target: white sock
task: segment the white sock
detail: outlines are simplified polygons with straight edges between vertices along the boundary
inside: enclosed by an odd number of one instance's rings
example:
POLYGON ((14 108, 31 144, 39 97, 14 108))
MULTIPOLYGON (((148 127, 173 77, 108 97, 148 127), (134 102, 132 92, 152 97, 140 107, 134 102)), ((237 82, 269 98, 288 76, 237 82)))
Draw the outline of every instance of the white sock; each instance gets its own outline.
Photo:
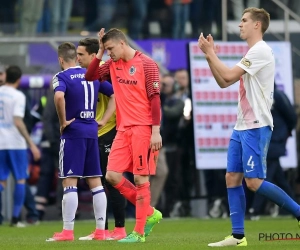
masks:
POLYGON ((68 187, 64 188, 64 193, 62 203, 62 209, 63 225, 63 229, 68 230, 74 230, 74 226, 75 216, 78 205, 78 198, 77 187, 69 186, 71 187, 68 187))
POLYGON ((91 189, 91 190, 93 197, 93 204, 94 212, 96 223, 96 229, 100 229, 104 230, 105 228, 106 213, 107 205, 107 200, 105 192, 103 186, 98 186, 98 187, 91 189))

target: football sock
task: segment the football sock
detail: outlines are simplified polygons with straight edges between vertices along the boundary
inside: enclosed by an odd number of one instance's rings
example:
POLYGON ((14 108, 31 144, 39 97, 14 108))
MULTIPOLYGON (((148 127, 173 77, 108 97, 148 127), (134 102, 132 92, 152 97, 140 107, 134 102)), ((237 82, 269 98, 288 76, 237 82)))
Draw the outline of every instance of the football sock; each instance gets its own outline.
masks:
POLYGON ((125 212, 126 202, 125 197, 121 194, 120 194, 119 190, 116 189, 111 185, 107 183, 106 186, 108 190, 110 202, 111 202, 111 206, 113 214, 115 221, 115 227, 124 227, 125 225, 125 212))
POLYGON ((237 239, 242 239, 244 236, 244 234, 237 234, 233 233, 232 236, 237 239))
POLYGON ((25 184, 16 183, 15 185, 14 196, 13 194, 14 200, 13 212, 12 216, 18 218, 20 215, 21 210, 23 206, 25 198, 25 184))
MULTIPOLYGON (((136 205, 136 197, 137 193, 136 188, 129 180, 124 177, 122 177, 121 181, 116 185, 113 187, 115 188, 129 201, 134 205, 136 205)), ((147 216, 149 216, 153 214, 154 210, 154 208, 149 205, 149 206, 147 209, 147 216)))
POLYGON ((63 225, 63 229, 66 230, 73 230, 74 228, 74 224, 76 211, 78 206, 78 198, 77 187, 71 186, 69 187, 65 187, 64 189, 64 193, 62 201, 62 209, 63 225))
POLYGON ((264 196, 276 204, 281 208, 283 208, 294 215, 297 219, 300 217, 300 206, 289 196, 282 189, 275 185, 267 181, 263 181, 261 185, 256 192, 256 193, 260 194, 264 196))
POLYGON ((34 200, 35 198, 36 209, 38 212, 39 216, 39 220, 42 220, 44 215, 47 203, 48 202, 46 198, 44 197, 39 196, 35 196, 34 200))
POLYGON ((4 189, 1 183, 0 186, 0 225, 1 225, 3 221, 2 210, 2 192, 4 189))
POLYGON ((146 223, 147 215, 147 211, 150 206, 150 201, 151 197, 150 192, 150 184, 151 183, 147 182, 141 185, 137 185, 136 207, 136 225, 135 223, 134 231, 142 235, 144 234, 144 228, 146 223))
POLYGON ((232 223, 232 235, 235 237, 234 235, 243 235, 244 237, 244 224, 245 212, 246 204, 245 195, 244 191, 243 186, 237 186, 239 187, 227 188, 228 196, 229 207, 231 223, 232 223))
POLYGON ((130 202, 134 205, 135 205, 136 201, 136 195, 137 193, 136 188, 129 180, 124 177, 122 177, 121 181, 116 185, 113 187, 116 188, 118 191, 119 189, 120 194, 121 194, 130 202))
POLYGON ((94 212, 96 223, 96 229, 100 229, 104 230, 105 228, 106 214, 107 204, 107 200, 106 195, 104 191, 103 186, 98 186, 98 187, 91 189, 91 190, 93 197, 93 204, 94 212))

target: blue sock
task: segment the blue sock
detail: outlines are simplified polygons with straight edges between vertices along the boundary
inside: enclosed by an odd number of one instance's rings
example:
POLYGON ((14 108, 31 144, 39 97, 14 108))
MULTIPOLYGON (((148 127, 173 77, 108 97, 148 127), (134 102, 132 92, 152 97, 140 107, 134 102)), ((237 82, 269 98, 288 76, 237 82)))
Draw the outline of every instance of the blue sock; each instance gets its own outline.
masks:
POLYGON ((228 196, 229 207, 230 213, 230 217, 232 225, 232 234, 244 234, 244 223, 245 213, 246 203, 244 190, 242 185, 237 187, 231 188, 227 188, 228 196))
POLYGON ((264 196, 276 204, 281 208, 283 208, 295 216, 296 218, 300 216, 300 206, 289 196, 282 189, 275 185, 267 181, 263 181, 256 193, 260 194, 264 196))
POLYGON ((2 213, 2 191, 4 190, 4 186, 3 188, 2 184, 0 184, 0 225, 1 225, 3 221, 3 217, 1 211, 2 213))
POLYGON ((14 200, 13 213, 13 217, 17 217, 17 219, 20 215, 21 210, 23 206, 25 198, 25 184, 22 184, 16 183, 14 193, 14 200))

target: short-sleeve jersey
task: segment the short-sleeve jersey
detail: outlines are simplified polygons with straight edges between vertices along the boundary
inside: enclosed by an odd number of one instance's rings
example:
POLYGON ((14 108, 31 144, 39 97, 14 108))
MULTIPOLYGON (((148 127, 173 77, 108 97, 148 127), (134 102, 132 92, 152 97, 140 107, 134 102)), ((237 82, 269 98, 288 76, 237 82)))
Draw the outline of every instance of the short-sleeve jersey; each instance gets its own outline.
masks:
POLYGON ((0 86, 0 150, 7 149, 26 149, 27 147, 25 139, 20 133, 17 128, 14 124, 14 117, 19 117, 23 118, 25 113, 25 107, 26 99, 24 94, 20 91, 12 87, 7 85, 0 86))
POLYGON ((70 125, 65 128, 61 137, 62 139, 67 138, 90 138, 97 139, 98 124, 95 120, 96 116, 96 109, 98 98, 98 91, 110 97, 113 93, 111 84, 107 82, 102 83, 100 88, 100 83, 98 80, 94 81, 86 81, 85 78, 86 69, 79 67, 72 67, 56 74, 53 79, 53 88, 55 92, 60 91, 64 92, 66 117, 67 120, 76 119, 70 125))
POLYGON ((132 59, 128 61, 119 60, 115 62, 111 60, 109 60, 99 67, 99 71, 103 71, 101 75, 109 74, 112 82, 115 95, 116 105, 116 110, 117 130, 121 131, 125 131, 128 127, 142 125, 153 125, 150 100, 152 95, 160 93, 159 82, 159 72, 157 64, 150 58, 142 53, 137 51, 132 59))
POLYGON ((239 95, 237 122, 235 126, 235 130, 243 130, 263 127, 266 126, 270 126, 273 130, 273 120, 271 112, 271 109, 273 101, 274 83, 275 71, 275 61, 272 49, 264 41, 260 41, 250 48, 246 55, 236 64, 247 72, 240 78, 239 95))

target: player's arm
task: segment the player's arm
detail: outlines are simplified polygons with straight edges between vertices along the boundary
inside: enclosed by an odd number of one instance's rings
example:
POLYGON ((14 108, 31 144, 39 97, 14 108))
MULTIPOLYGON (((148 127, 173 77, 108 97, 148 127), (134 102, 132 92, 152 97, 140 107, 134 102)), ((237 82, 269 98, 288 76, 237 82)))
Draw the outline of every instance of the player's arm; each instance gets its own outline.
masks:
POLYGON ((109 101, 108 102, 107 108, 103 115, 103 116, 100 121, 96 121, 98 122, 98 126, 101 127, 105 125, 114 113, 116 109, 115 102, 115 97, 113 93, 110 97, 109 101))
POLYGON ((54 95, 54 103, 56 108, 57 114, 59 119, 60 127, 64 124, 66 123, 66 119, 65 104, 64 92, 60 91, 56 91, 54 95))
POLYGON ((13 113, 13 120, 14 124, 18 130, 19 132, 23 137, 28 145, 33 155, 34 160, 39 160, 41 155, 40 151, 37 147, 32 141, 23 119, 25 111, 25 102, 26 104, 25 96, 23 95, 17 98, 16 97, 13 113))
POLYGON ((108 80, 110 77, 110 70, 109 68, 111 60, 109 60, 103 64, 101 64, 101 59, 99 59, 95 57, 90 64, 85 74, 85 79, 89 81, 98 80, 101 82, 102 81, 108 80))
POLYGON ((173 106, 169 107, 167 105, 163 106, 163 110, 165 117, 169 118, 170 119, 181 117, 183 113, 185 103, 184 105, 184 103, 181 99, 177 99, 173 106))
POLYGON ((103 42, 102 41, 102 37, 103 37, 105 33, 105 29, 103 28, 102 27, 98 34, 99 42, 99 48, 95 58, 92 61, 87 70, 85 77, 88 81, 97 80, 97 79, 101 81, 109 80, 110 76, 110 71, 109 69, 110 63, 107 62, 101 65, 101 61, 105 51, 103 42))
POLYGON ((66 118, 65 103, 65 99, 64 97, 65 93, 61 91, 56 91, 54 95, 54 101, 55 105, 59 120, 60 126, 60 132, 62 135, 63 130, 72 122, 76 119, 74 118, 71 120, 67 121, 66 118))
POLYGON ((217 56, 214 52, 212 53, 206 54, 206 59, 208 63, 214 77, 216 81, 221 88, 226 88, 230 86, 239 80, 242 75, 246 72, 241 68, 237 66, 235 66, 232 68, 230 68, 223 63, 217 56))
POLYGON ((110 82, 104 81, 106 82, 102 82, 100 86, 100 92, 105 95, 109 97, 111 99, 109 99, 107 108, 102 117, 101 120, 97 121, 98 122, 98 126, 101 127, 105 125, 114 113, 116 109, 115 102, 115 98, 112 86, 110 82))
POLYGON ((35 145, 31 139, 31 138, 28 132, 25 124, 22 117, 16 116, 13 117, 14 123, 14 124, 20 133, 24 138, 30 149, 33 155, 35 161, 39 160, 41 155, 40 151, 39 150, 36 145, 35 145))
POLYGON ((148 61, 143 61, 144 71, 145 72, 146 86, 147 94, 151 105, 152 125, 152 134, 151 138, 150 147, 151 148, 153 152, 159 150, 162 146, 162 139, 160 133, 160 124, 161 112, 160 95, 160 91, 159 70, 157 64, 152 60, 146 60, 148 61))
POLYGON ((198 41, 198 45, 205 55, 210 68, 218 84, 221 88, 225 88, 231 85, 240 79, 240 78, 244 73, 245 75, 245 70, 237 66, 235 66, 231 68, 224 64, 218 57, 215 52, 214 42, 213 37, 209 34, 206 39, 202 33, 201 34, 198 41))

